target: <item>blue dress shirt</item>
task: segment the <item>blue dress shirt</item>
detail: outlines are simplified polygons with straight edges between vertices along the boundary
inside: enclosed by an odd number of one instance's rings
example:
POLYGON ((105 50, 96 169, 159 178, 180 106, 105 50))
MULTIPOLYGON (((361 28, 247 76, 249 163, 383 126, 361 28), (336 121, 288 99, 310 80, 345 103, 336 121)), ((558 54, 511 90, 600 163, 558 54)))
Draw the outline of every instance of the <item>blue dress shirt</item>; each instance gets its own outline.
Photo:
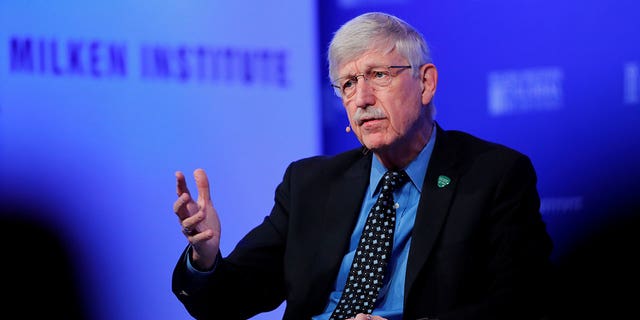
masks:
MULTIPOLYGON (((423 183, 435 142, 436 130, 432 130, 432 134, 429 141, 417 157, 404 169, 410 178, 410 182, 394 192, 394 198, 399 206, 396 210, 396 221, 392 254, 389 263, 383 286, 380 291, 373 314, 392 320, 401 319, 403 311, 404 289, 407 261, 411 240, 411 232, 412 232, 423 183)), ((328 303, 323 313, 312 318, 314 320, 325 320, 330 317, 340 298, 351 266, 354 254, 370 209, 375 204, 379 192, 378 185, 382 177, 387 170, 374 155, 372 162, 369 185, 361 209, 358 220, 350 240, 349 252, 343 258, 334 287, 334 291, 330 294, 328 303)))

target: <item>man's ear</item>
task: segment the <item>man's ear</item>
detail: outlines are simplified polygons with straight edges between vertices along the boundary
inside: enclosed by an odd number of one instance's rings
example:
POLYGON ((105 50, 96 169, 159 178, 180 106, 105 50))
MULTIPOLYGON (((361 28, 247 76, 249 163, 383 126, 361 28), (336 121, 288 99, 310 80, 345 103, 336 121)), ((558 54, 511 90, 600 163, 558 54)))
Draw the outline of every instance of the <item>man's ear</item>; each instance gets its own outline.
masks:
POLYGON ((437 84, 437 70, 434 64, 430 63, 426 63, 420 67, 420 77, 422 89, 421 98, 423 105, 427 105, 431 102, 436 90, 437 84))

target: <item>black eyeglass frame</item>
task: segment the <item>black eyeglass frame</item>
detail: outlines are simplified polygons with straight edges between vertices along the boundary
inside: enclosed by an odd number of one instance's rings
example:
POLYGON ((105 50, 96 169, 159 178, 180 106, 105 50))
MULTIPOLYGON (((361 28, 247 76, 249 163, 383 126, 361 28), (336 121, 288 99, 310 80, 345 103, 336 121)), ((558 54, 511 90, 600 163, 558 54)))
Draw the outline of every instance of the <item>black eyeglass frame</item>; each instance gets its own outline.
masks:
MULTIPOLYGON (((368 80, 364 73, 360 73, 355 75, 342 77, 339 78, 330 83, 331 87, 333 88, 336 95, 341 98, 346 97, 342 94, 343 88, 339 85, 334 84, 336 83, 340 83, 339 81, 343 79, 350 79, 355 80, 355 83, 357 83, 357 78, 362 77, 365 81, 368 80)), ((367 73, 369 73, 377 68, 396 69, 400 69, 404 70, 413 68, 409 65, 392 65, 390 66, 384 66, 374 67, 370 69, 367 73)), ((399 74, 397 73, 392 75, 389 69, 389 74, 390 78, 389 83, 390 85, 391 80, 399 74)), ((346 96, 347 98, 353 96, 353 95, 346 96)))

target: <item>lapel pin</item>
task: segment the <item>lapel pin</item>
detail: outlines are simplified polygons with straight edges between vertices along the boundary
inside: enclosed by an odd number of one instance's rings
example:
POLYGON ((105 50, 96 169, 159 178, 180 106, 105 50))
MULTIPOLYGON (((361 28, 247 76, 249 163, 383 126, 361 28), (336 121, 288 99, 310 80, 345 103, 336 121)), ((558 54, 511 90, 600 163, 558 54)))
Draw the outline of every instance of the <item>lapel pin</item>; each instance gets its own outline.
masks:
POLYGON ((448 177, 444 175, 440 175, 438 178, 437 185, 440 188, 442 188, 446 186, 450 183, 451 179, 448 177))

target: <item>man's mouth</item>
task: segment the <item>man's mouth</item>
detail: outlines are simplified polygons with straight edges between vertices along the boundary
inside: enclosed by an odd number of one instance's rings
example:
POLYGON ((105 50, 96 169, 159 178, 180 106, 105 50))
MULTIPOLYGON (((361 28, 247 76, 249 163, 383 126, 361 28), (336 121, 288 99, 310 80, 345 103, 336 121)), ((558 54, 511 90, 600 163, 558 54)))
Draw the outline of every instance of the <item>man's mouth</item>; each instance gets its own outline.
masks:
POLYGON ((367 118, 363 118, 358 121, 358 125, 360 125, 360 126, 367 122, 371 121, 384 119, 384 117, 371 117, 367 118))

